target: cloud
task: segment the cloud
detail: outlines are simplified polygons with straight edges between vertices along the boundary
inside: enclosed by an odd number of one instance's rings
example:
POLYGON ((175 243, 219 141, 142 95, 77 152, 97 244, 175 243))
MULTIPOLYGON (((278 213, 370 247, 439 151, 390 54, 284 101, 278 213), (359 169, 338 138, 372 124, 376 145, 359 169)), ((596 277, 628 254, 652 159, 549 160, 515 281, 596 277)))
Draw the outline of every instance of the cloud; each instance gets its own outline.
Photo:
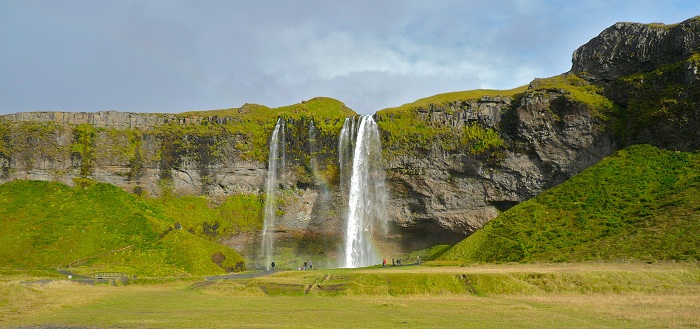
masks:
POLYGON ((617 21, 661 22, 674 23, 688 18, 700 9, 700 4, 683 1, 591 1, 581 2, 532 0, 465 1, 447 0, 437 2, 415 1, 228 1, 69 1, 45 1, 3 2, 0 19, 0 113, 45 110, 94 111, 109 109, 150 112, 178 112, 242 106, 246 101, 274 107, 292 104, 317 96, 335 97, 360 113, 372 113, 382 108, 395 106, 439 93, 480 88, 508 89, 528 83, 534 78, 552 76, 569 70, 572 51, 617 21))

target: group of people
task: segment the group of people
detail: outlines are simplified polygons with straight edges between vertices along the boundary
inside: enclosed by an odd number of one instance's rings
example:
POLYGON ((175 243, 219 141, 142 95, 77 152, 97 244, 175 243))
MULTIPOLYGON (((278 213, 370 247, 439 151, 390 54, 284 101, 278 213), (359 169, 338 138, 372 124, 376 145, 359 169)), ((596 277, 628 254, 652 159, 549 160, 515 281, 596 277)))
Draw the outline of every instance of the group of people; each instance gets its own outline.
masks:
POLYGON ((299 270, 312 270, 313 268, 313 263, 310 261, 306 262, 304 262, 303 267, 299 267, 299 270))
MULTIPOLYGON (((399 257, 399 259, 397 259, 391 258, 392 266, 400 266, 402 265, 402 261, 399 257)), ((388 260, 384 259, 382 261, 382 267, 386 267, 387 265, 387 261, 388 260)), ((416 264, 420 264, 420 256, 417 256, 416 260, 416 264)))
MULTIPOLYGON (((398 266, 402 265, 402 261, 401 259, 397 259, 391 258, 392 266, 398 266)), ((383 267, 386 267, 387 265, 387 260, 385 259, 383 259, 382 264, 383 267)))
MULTIPOLYGON (((313 265, 312 261, 308 261, 303 263, 303 266, 299 266, 298 269, 299 270, 311 270, 313 269, 313 265)), ((271 264, 270 270, 272 270, 274 271, 276 265, 274 261, 272 261, 271 264)))
MULTIPOLYGON (((312 261, 308 261, 303 263, 303 266, 299 266, 297 270, 313 270, 313 265, 312 261)), ((391 265, 394 266, 401 266, 402 264, 402 260, 400 259, 401 258, 397 259, 392 258, 391 261, 391 265)), ((387 265, 387 260, 383 258, 382 263, 382 267, 386 267, 387 265)), ((276 265, 274 261, 272 261, 270 270, 274 270, 276 265)), ((420 265, 420 256, 417 256, 416 263, 420 265)))

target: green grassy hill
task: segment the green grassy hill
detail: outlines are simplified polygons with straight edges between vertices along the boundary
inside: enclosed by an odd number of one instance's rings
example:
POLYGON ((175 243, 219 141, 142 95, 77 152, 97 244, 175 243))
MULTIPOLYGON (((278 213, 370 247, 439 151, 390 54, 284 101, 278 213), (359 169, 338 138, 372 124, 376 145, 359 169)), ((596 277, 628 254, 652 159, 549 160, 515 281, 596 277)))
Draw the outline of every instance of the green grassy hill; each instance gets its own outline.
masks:
POLYGON ((621 150, 556 187, 501 214, 472 235, 456 245, 444 254, 441 259, 468 262, 550 262, 636 259, 641 260, 700 260, 700 167, 700 154, 665 151, 646 145, 638 145, 621 150))
POLYGON ((0 246, 0 267, 24 269, 44 269, 73 267, 75 272, 88 274, 97 271, 118 271, 134 275, 195 275, 219 273, 244 267, 243 260, 234 250, 205 240, 184 230, 172 230, 173 219, 168 217, 159 209, 116 187, 108 184, 82 184, 83 187, 71 188, 57 182, 29 181, 14 181, 0 186, 0 246))
POLYGON ((252 194, 236 194, 228 196, 220 205, 212 205, 205 196, 183 196, 177 197, 170 195, 154 198, 143 198, 147 204, 165 215, 173 226, 177 221, 183 228, 194 233, 198 236, 212 240, 222 236, 229 236, 237 233, 261 230, 263 225, 263 219, 264 195, 252 194))

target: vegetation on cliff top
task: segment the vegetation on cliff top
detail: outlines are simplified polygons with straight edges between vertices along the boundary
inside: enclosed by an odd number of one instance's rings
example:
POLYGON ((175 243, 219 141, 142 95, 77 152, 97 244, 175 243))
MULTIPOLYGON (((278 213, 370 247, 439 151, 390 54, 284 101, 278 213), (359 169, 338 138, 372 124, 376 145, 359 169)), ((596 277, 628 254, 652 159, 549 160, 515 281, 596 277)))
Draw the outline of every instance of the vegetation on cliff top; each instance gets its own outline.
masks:
POLYGON ((620 151, 578 174, 567 181, 503 213, 444 254, 441 259, 468 262, 549 262, 633 259, 644 260, 700 260, 700 189, 700 154, 665 151, 646 145, 637 145, 620 151))
POLYGON ((0 223, 4 229, 0 233, 0 267, 9 268, 40 269, 73 267, 77 273, 91 274, 95 271, 119 271, 131 275, 196 275, 220 273, 244 267, 242 257, 230 248, 204 240, 186 231, 174 230, 171 224, 173 220, 142 200, 112 185, 82 180, 76 183, 79 187, 71 188, 57 182, 29 181, 15 181, 0 185, 0 223))
POLYGON ((525 91, 527 86, 508 90, 474 90, 441 94, 421 99, 398 107, 385 109, 377 112, 378 124, 381 129, 385 156, 390 157, 405 154, 425 154, 435 145, 446 151, 465 151, 470 154, 480 154, 487 150, 496 148, 503 145, 504 141, 496 130, 477 123, 455 126, 447 125, 438 120, 432 121, 433 111, 452 115, 455 107, 463 107, 462 102, 475 101, 488 96, 512 97, 525 91))
POLYGON ((275 120, 279 117, 286 117, 294 119, 301 119, 302 117, 335 120, 339 120, 355 114, 350 108, 346 107, 344 103, 334 99, 326 97, 318 97, 296 104, 274 108, 256 104, 246 104, 239 108, 223 109, 217 110, 185 112, 177 115, 184 118, 191 117, 228 117, 236 119, 238 121, 254 121, 260 123, 268 122, 272 119, 275 120))
POLYGON ((389 115, 416 109, 427 109, 431 106, 442 107, 451 103, 455 103, 470 100, 477 100, 487 96, 491 96, 512 97, 518 94, 525 92, 528 86, 523 86, 508 90, 503 90, 481 89, 444 93, 424 98, 396 107, 384 109, 377 113, 381 115, 389 115))
POLYGON ((377 113, 383 133, 383 140, 386 156, 392 156, 406 154, 427 154, 432 147, 437 146, 446 151, 461 151, 474 155, 495 150, 504 145, 504 140, 498 131, 499 127, 488 127, 479 122, 464 123, 455 119, 453 125, 445 124, 445 120, 454 115, 456 111, 469 109, 478 113, 477 101, 489 97, 504 97, 514 99, 514 104, 525 95, 534 96, 541 94, 556 97, 562 97, 574 104, 581 104, 592 116, 605 121, 618 114, 619 110, 612 101, 603 95, 603 89, 573 74, 563 74, 553 77, 533 80, 530 85, 508 90, 474 90, 441 94, 421 99, 398 107, 385 109, 377 113))
POLYGON ((533 80, 530 85, 528 91, 535 92, 539 92, 552 91, 561 93, 569 100, 587 105, 588 110, 596 117, 603 119, 608 119, 617 109, 613 102, 603 95, 603 89, 586 81, 582 78, 574 74, 567 73, 552 77, 533 80))
POLYGON ((242 108, 182 113, 178 115, 183 121, 193 120, 186 124, 175 122, 156 127, 151 131, 162 138, 172 140, 173 149, 182 149, 183 143, 182 136, 191 136, 203 138, 210 140, 207 145, 213 160, 222 155, 221 150, 225 144, 233 144, 241 158, 264 162, 267 158, 268 144, 270 135, 279 117, 287 120, 307 123, 313 120, 316 127, 321 135, 330 134, 337 135, 341 129, 344 119, 356 113, 347 107, 341 102, 330 98, 318 97, 296 104, 275 108, 254 104, 245 104, 242 108))

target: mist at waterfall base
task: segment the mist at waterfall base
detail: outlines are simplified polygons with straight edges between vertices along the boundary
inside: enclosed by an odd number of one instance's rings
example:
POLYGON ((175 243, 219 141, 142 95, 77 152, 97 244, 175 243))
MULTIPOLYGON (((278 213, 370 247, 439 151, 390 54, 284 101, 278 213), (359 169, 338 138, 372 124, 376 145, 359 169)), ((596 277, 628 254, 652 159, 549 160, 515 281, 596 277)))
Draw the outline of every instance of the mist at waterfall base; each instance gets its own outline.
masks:
MULTIPOLYGON (((333 229, 339 241, 335 249, 326 247, 322 255, 315 255, 314 263, 326 267, 340 267, 353 268, 381 264, 381 258, 374 244, 388 233, 387 216, 384 210, 388 198, 386 192, 381 143, 378 126, 371 116, 356 116, 345 119, 338 141, 339 187, 335 190, 335 204, 331 204, 329 185, 319 173, 319 165, 315 156, 317 149, 316 138, 319 133, 312 120, 309 124, 308 157, 309 165, 318 197, 316 201, 322 207, 334 207, 343 220, 343 224, 333 229)), ((286 158, 285 121, 280 118, 275 126, 270 141, 268 169, 260 261, 264 261, 264 267, 270 270, 271 262, 291 268, 296 268, 295 262, 302 263, 313 257, 297 249, 290 264, 289 253, 285 249, 283 240, 288 239, 289 231, 278 226, 278 191, 285 168, 286 158)), ((322 221, 326 218, 322 216, 315 219, 322 221)))

